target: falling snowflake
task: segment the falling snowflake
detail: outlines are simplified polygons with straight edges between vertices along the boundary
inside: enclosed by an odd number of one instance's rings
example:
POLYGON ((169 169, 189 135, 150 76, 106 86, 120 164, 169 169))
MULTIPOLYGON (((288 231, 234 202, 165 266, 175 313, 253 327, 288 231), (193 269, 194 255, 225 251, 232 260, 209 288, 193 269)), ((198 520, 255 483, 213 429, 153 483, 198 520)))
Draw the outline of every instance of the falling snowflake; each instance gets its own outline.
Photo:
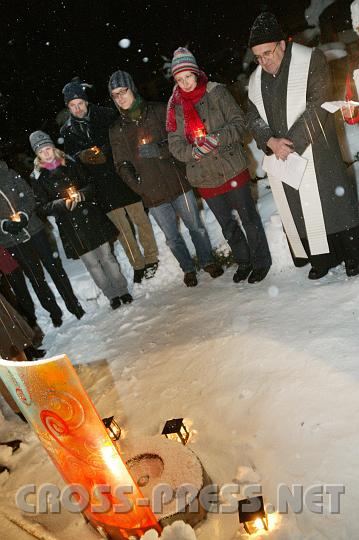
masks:
POLYGON ((344 195, 345 191, 345 189, 341 186, 337 186, 335 190, 335 194, 339 197, 342 197, 344 195))
POLYGON ((277 296, 278 296, 279 292, 279 288, 273 285, 268 288, 268 295, 273 298, 277 296))
POLYGON ((128 48, 131 44, 131 41, 127 38, 122 38, 118 43, 119 47, 120 47, 124 49, 128 48))

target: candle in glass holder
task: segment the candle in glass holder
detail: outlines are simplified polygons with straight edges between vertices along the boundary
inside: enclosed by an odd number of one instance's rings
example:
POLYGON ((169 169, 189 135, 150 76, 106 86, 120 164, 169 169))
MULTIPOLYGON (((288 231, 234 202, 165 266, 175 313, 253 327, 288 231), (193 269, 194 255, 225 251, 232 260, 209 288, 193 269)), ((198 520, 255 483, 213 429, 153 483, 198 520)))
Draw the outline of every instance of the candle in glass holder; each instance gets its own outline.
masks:
POLYGON ((196 138, 200 138, 205 137, 206 133, 206 131, 205 130, 201 128, 198 128, 194 130, 194 137, 196 138))
POLYGON ((22 221, 21 220, 21 217, 20 212, 17 212, 13 214, 10 217, 11 221, 18 222, 22 221))
POLYGON ((77 193, 76 189, 72 186, 71 185, 68 189, 67 187, 67 193, 69 197, 69 198, 73 198, 76 197, 77 193))
POLYGON ((89 149, 96 155, 98 155, 101 151, 101 150, 98 146, 94 146, 89 149))
POLYGON ((148 144, 148 139, 144 137, 145 138, 142 138, 140 142, 142 146, 143 145, 148 144))

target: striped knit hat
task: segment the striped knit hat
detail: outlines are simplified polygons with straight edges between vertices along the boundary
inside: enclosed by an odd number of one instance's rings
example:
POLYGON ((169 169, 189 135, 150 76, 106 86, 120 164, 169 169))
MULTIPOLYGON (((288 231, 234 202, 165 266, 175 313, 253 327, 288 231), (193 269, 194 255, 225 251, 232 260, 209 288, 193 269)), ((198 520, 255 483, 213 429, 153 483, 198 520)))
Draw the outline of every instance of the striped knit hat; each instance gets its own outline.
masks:
POLYGON ((108 85, 110 95, 113 90, 117 88, 128 88, 137 95, 137 89, 133 80, 132 76, 128 73, 122 70, 118 70, 111 75, 108 85))
POLYGON ((185 71, 189 71, 197 75, 198 75, 200 71, 195 58, 193 54, 186 48, 181 47, 175 50, 171 65, 172 75, 174 78, 178 74, 185 71))

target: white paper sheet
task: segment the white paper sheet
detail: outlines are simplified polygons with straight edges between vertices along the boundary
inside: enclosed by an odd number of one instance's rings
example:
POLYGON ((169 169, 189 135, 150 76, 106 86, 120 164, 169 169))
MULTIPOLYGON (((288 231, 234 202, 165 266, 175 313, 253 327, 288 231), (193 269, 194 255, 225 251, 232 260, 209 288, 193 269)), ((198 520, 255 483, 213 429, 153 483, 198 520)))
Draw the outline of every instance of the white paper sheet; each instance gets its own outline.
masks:
POLYGON ((353 101, 329 101, 331 102, 326 102, 321 105, 321 107, 331 113, 334 113, 339 110, 343 107, 352 105, 353 107, 359 106, 359 102, 353 101))
POLYGON ((308 162, 309 161, 298 154, 294 152, 289 154, 287 159, 284 161, 276 158, 274 154, 270 156, 264 155, 262 168, 267 172, 267 174, 275 177, 286 183, 298 191, 308 162))

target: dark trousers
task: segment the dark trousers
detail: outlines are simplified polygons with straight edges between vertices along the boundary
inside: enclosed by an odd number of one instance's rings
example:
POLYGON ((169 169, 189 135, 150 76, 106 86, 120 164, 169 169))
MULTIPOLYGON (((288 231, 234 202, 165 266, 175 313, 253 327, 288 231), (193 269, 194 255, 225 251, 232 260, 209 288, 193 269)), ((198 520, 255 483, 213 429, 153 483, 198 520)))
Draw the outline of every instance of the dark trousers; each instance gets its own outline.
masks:
POLYGON ((214 214, 222 229, 223 234, 229 245, 232 251, 233 256, 237 263, 250 263, 253 269, 268 268, 271 264, 271 257, 267 241, 261 220, 252 197, 249 183, 220 195, 205 200, 214 214), (245 234, 233 213, 233 209, 238 212, 245 234))
POLYGON ((42 306, 53 316, 58 317, 62 314, 61 310, 57 303, 54 295, 46 281, 41 262, 50 275, 56 287, 64 301, 67 308, 71 313, 75 313, 79 306, 78 300, 74 294, 73 290, 58 253, 54 253, 44 230, 40 232, 31 237, 29 241, 12 247, 8 249, 17 260, 29 279, 39 299, 42 306))
POLYGON ((26 320, 31 327, 35 326, 37 321, 36 317, 34 304, 27 286, 24 275, 20 267, 2 277, 2 282, 7 286, 8 294, 4 289, 3 292, 5 297, 9 302, 26 320))
POLYGON ((295 266, 299 267, 304 265, 309 261, 312 266, 318 269, 326 269, 334 267, 343 262, 354 260, 359 265, 359 225, 357 227, 328 235, 327 239, 330 252, 317 255, 311 255, 309 245, 307 238, 301 238, 302 243, 308 256, 308 259, 296 258, 291 251, 292 256, 295 266))

